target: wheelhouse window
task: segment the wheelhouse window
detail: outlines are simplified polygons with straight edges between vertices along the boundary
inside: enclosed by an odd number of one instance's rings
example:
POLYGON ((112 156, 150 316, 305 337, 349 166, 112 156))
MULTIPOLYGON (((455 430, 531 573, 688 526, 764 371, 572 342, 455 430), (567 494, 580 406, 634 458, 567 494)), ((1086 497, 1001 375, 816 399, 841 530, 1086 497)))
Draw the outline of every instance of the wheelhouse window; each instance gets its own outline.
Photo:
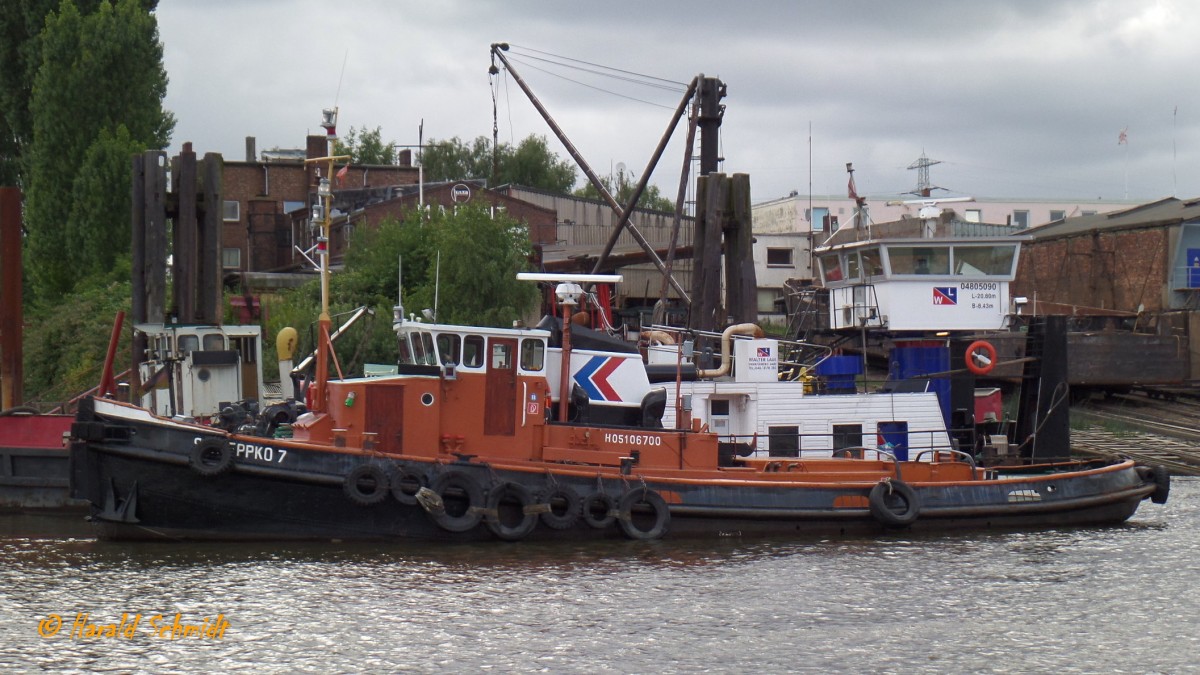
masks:
POLYGON ((958 246, 954 247, 955 274, 965 276, 981 276, 985 275, 1000 276, 1007 276, 1013 274, 1013 265, 1016 254, 1016 245, 997 245, 995 246, 978 246, 966 247, 958 246))
POLYGON ((450 333, 441 333, 437 335, 436 342, 439 356, 442 364, 446 365, 453 364, 458 365, 461 361, 461 339, 459 335, 450 333))
POLYGON ((178 346, 180 353, 186 354, 195 351, 199 350, 199 338, 195 335, 183 335, 178 337, 178 346))
POLYGON ((525 338, 521 344, 521 369, 525 371, 541 371, 544 366, 545 344, 541 339, 533 338, 525 338))
POLYGON ((225 349, 225 344, 223 336, 220 334, 209 334, 203 336, 203 351, 220 351, 225 349))
POLYGON ((437 365, 437 359, 432 336, 429 332, 418 332, 404 333, 398 336, 399 357, 398 362, 403 365, 437 365))
POLYGON ((949 247, 898 247, 894 246, 887 249, 892 273, 896 275, 949 275, 950 260, 949 247))
POLYGON ((827 282, 843 281, 844 276, 841 265, 839 254, 834 253, 821 256, 819 259, 823 280, 827 282))
POLYGON ((484 360, 485 342, 483 337, 478 335, 467 335, 463 341, 463 358, 462 365, 469 368, 478 368, 483 366, 484 360))
POLYGON ((858 253, 853 251, 846 254, 845 263, 846 261, 846 279, 851 280, 857 280, 860 278, 859 261, 859 257, 858 253))
POLYGON ((882 258, 879 249, 875 248, 861 250, 860 254, 862 263, 862 271, 864 276, 868 277, 879 276, 883 276, 883 269, 882 258))

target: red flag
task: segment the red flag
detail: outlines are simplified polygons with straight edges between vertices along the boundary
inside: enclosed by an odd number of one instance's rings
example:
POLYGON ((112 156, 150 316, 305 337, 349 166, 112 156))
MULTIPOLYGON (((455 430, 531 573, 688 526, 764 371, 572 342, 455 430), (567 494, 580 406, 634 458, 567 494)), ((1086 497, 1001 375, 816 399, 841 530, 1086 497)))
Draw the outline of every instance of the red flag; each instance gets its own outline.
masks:
POLYGON ((336 173, 336 177, 338 186, 342 185, 347 174, 349 168, 349 164, 347 163, 336 173))
POLYGON ((1122 129, 1119 134, 1118 145, 1127 144, 1127 127, 1122 129))
POLYGON ((857 193, 854 179, 853 174, 851 174, 848 183, 848 197, 856 201, 859 199, 857 193))

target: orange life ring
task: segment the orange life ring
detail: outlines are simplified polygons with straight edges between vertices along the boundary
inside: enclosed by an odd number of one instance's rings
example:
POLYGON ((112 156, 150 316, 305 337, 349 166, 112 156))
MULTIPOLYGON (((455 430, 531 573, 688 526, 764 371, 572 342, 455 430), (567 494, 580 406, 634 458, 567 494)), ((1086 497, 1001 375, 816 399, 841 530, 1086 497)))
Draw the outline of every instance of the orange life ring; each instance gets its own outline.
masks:
POLYGON ((969 345, 966 351, 965 358, 966 367, 971 372, 977 375, 985 375, 991 372, 995 366, 997 357, 997 353, 995 347, 988 342, 983 340, 977 340, 969 345), (975 357, 977 350, 983 350, 986 361, 983 365, 977 364, 974 357, 975 357))

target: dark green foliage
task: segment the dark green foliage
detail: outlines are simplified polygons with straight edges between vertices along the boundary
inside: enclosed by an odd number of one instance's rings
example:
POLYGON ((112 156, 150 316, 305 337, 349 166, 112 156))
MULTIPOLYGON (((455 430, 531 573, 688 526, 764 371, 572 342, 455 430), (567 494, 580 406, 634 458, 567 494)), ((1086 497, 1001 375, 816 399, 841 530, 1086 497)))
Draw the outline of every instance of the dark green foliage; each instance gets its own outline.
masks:
POLYGON ((80 281, 67 309, 60 306, 44 306, 27 310, 26 322, 24 370, 26 399, 38 403, 61 402, 98 385, 114 320, 118 311, 125 311, 127 315, 116 356, 114 372, 118 374, 129 367, 131 356, 130 337, 132 333, 128 317, 131 294, 129 258, 125 256, 118 259, 106 275, 87 278, 80 281), (124 281, 111 281, 115 277, 124 281))
POLYGON ((561 159, 551 151, 544 136, 530 135, 515 148, 508 144, 500 143, 498 155, 498 172, 493 177, 493 157, 491 143, 486 137, 480 136, 469 146, 457 137, 447 141, 432 141, 425 146, 422 159, 426 180, 430 182, 471 179, 487 179, 492 186, 515 184, 566 194, 573 188, 576 178, 574 166, 568 161, 561 159))
POLYGON ((165 147, 175 122, 173 116, 161 108, 167 85, 156 21, 138 0, 120 0, 114 5, 102 1, 90 15, 81 15, 71 0, 64 0, 58 11, 47 16, 40 49, 41 62, 33 81, 32 97, 29 104, 32 115, 32 139, 26 154, 26 222, 29 232, 27 262, 38 301, 52 302, 71 291, 81 267, 86 270, 104 267, 114 252, 97 250, 71 241, 71 237, 98 225, 108 229, 86 235, 121 253, 128 251, 130 153, 145 147, 165 147), (86 207, 122 208, 110 213, 86 213, 74 204, 82 198, 86 207), (123 172, 126 178, 119 184, 102 184, 123 172), (124 200, 96 192, 124 191, 124 200), (97 257, 83 262, 78 255, 97 257))
POLYGON ((334 155, 340 156, 349 155, 352 163, 359 164, 390 165, 395 164, 397 159, 397 144, 393 141, 385 144, 382 140, 380 126, 371 131, 364 128, 360 130, 351 127, 350 131, 341 138, 336 140, 334 146, 334 155))
MULTIPOLYGON (((671 212, 675 212, 675 204, 669 199, 662 196, 658 187, 652 184, 648 184, 640 196, 637 206, 640 208, 671 212)), ((605 177, 600 177, 601 182, 610 193, 622 207, 627 203, 636 186, 636 181, 630 181, 623 173, 617 175, 617 190, 613 190, 613 181, 605 177)), ((575 191, 576 196, 594 199, 600 199, 600 193, 589 181, 585 186, 575 191)))

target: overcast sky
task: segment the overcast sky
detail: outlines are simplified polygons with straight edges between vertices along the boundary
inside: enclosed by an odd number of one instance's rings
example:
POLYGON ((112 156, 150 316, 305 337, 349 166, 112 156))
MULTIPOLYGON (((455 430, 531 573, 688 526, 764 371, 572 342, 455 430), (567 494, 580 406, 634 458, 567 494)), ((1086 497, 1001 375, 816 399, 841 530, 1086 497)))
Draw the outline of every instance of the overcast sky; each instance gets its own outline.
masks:
MULTIPOLYGON (((422 119, 426 140, 492 136, 495 91, 500 141, 514 143, 538 133, 565 159, 565 150, 508 74, 488 77, 490 43, 511 42, 514 64, 589 163, 603 175, 621 163, 640 176, 688 83, 697 74, 719 77, 728 85, 721 141, 722 171, 749 173, 755 203, 791 193, 845 194, 845 162, 853 162, 859 194, 889 196, 915 189, 918 172, 906 169, 923 153, 940 163, 929 170, 938 194, 1012 198, 1139 199, 1200 196, 1200 4, 1189 0, 921 0, 870 0, 741 2, 464 0, 310 2, 306 0, 165 0, 156 10, 170 83, 165 104, 178 118, 171 151, 190 140, 198 153, 221 152, 230 160, 244 160, 246 136, 256 136, 258 148, 300 148, 307 133, 318 133, 322 107, 340 107, 339 130, 380 127, 385 140, 416 145, 422 119), (627 71, 626 79, 596 77, 597 65, 627 71), (553 68, 546 60, 577 59, 582 69, 553 68), (662 88, 635 84, 642 74, 663 79, 662 88)), ((651 180, 673 199, 679 180, 686 123, 681 124, 651 180)))

